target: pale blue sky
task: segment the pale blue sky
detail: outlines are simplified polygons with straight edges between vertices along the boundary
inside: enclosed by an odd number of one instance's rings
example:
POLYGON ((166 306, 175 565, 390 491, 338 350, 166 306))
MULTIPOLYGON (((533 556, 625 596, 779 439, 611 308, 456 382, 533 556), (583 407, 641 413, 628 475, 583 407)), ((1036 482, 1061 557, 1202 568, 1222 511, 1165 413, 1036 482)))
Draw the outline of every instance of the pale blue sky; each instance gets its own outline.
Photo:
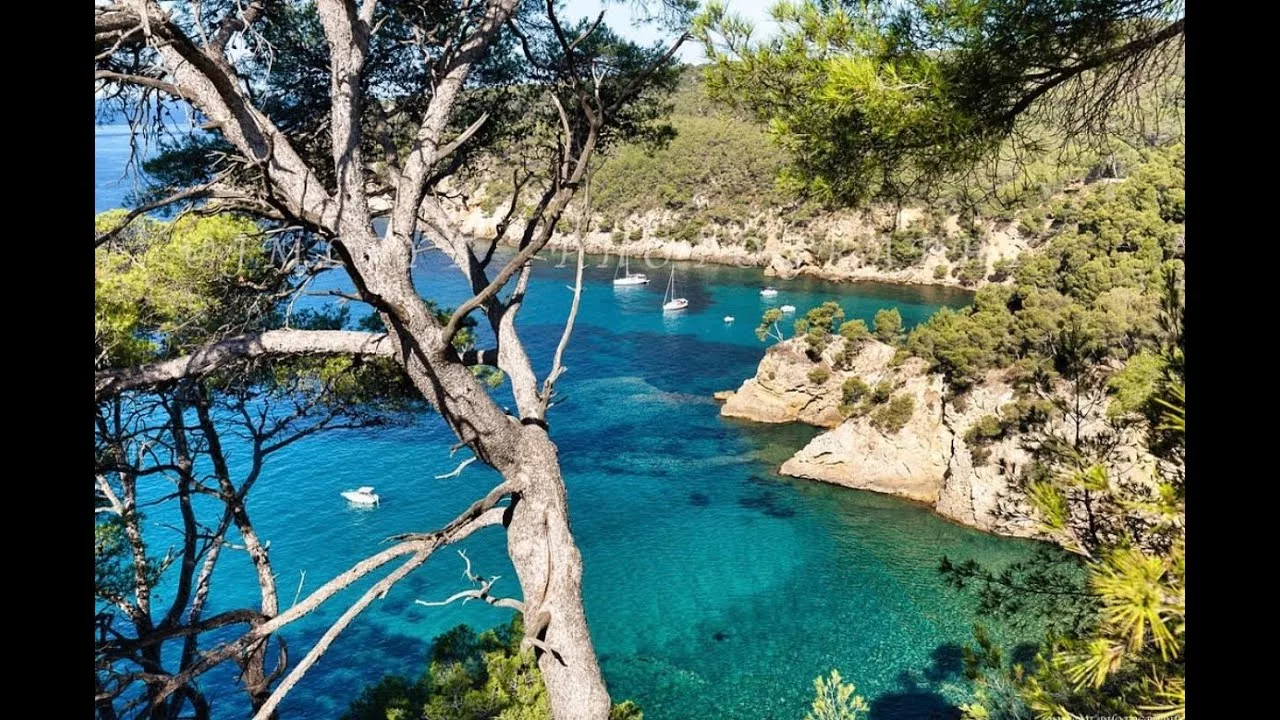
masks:
MULTIPOLYGON (((606 10, 605 22, 617 32, 639 43, 648 45, 660 40, 671 38, 670 34, 664 34, 657 28, 650 25, 633 26, 635 17, 642 17, 642 13, 633 9, 641 3, 633 0, 572 0, 566 0, 566 16, 575 19, 582 17, 594 18, 604 6, 606 10)), ((774 25, 767 11, 777 0, 726 0, 729 10, 755 23, 758 37, 767 36, 774 25)), ((706 60, 700 44, 694 42, 687 42, 681 47, 680 56, 683 61, 690 63, 699 63, 706 60)))

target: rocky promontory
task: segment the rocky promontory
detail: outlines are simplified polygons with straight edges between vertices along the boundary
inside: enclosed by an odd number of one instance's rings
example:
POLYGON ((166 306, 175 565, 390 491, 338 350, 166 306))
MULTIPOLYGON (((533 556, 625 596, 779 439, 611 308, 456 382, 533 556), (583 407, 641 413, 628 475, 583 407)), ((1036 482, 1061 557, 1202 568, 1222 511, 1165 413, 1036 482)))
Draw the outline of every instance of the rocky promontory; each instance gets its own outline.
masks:
MULTIPOLYGON (((1014 482, 1020 469, 1031 462, 1037 436, 1012 429, 982 433, 973 428, 986 429, 1008 415, 1017 396, 1005 371, 991 371, 958 400, 947 401, 943 377, 929 372, 923 359, 900 355, 892 346, 870 339, 852 343, 838 337, 816 358, 807 352, 803 339, 786 340, 768 349, 755 377, 746 380, 738 390, 723 395, 722 415, 762 422, 804 422, 827 429, 780 466, 781 474, 896 495, 930 505, 938 514, 960 523, 1000 535, 1038 537, 1038 526, 1014 482), (882 413, 898 398, 910 415, 890 424, 882 413)), ((1120 437, 1116 451, 1124 460, 1125 480, 1142 480, 1154 461, 1141 450, 1140 437, 1120 437)), ((1087 435, 1105 432, 1105 405, 1083 421, 1082 432, 1087 435)), ((1049 419, 1046 430, 1067 432, 1063 418, 1049 419)))

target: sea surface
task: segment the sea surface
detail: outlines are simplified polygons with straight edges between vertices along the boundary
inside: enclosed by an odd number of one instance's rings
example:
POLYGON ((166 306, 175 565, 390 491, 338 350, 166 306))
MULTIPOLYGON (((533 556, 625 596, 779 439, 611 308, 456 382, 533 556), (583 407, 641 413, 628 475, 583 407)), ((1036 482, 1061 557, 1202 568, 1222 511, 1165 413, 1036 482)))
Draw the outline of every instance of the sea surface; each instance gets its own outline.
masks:
MULTIPOLYGON (((951 705, 967 698, 959 648, 971 638, 974 600, 946 587, 936 568, 942 555, 1000 566, 1029 556, 1032 542, 991 536, 940 519, 927 508, 897 498, 779 476, 775 469, 818 432, 803 425, 763 426, 721 418, 711 393, 736 387, 752 374, 766 347, 753 333, 762 311, 772 305, 793 304, 802 313, 828 299, 839 302, 849 318, 871 319, 879 308, 897 307, 910 328, 941 306, 965 305, 970 295, 946 289, 769 279, 781 292, 771 304, 758 295, 764 280, 757 269, 675 264, 676 287, 690 308, 665 315, 659 308, 672 265, 632 260, 631 269, 650 273, 649 286, 612 288, 615 258, 592 257, 587 268, 581 307, 548 425, 561 454, 574 531, 585 561, 584 591, 588 620, 612 696, 638 701, 649 720, 803 718, 813 697, 813 679, 836 668, 870 702, 872 719, 955 717, 951 705)), ((273 457, 248 501, 250 514, 269 547, 284 607, 382 547, 391 534, 435 529, 499 481, 496 473, 475 463, 454 478, 438 480, 466 455, 449 456, 455 437, 430 413, 406 427, 333 433, 304 440, 273 457), (350 507, 338 493, 360 485, 374 485, 383 502, 375 510, 350 507)), ((440 553, 360 616, 284 701, 283 718, 337 718, 363 687, 388 673, 419 675, 432 637, 462 622, 481 629, 508 621, 511 612, 478 603, 427 609, 413 600, 442 600, 463 587, 463 561, 452 549, 440 553)), ((540 376, 546 373, 571 300, 572 259, 549 251, 537 266, 518 325, 540 376)), ((98 127, 96 205, 100 211, 123 202, 127 135, 98 127)), ((247 557, 234 551, 221 559, 210 611, 255 605, 257 590, 247 557)), ((499 529, 486 529, 462 544, 480 575, 501 575, 494 592, 520 595, 499 529)), ((450 307, 466 298, 461 276, 437 253, 422 254, 415 278, 424 296, 450 307)), ((364 582, 284 631, 292 663, 298 661, 330 623, 368 586, 364 582)), ((229 668, 207 674, 202 684, 221 718, 244 717, 246 708, 229 668)), ((1025 650, 1032 636, 989 622, 1006 648, 1025 650)), ((147 518, 158 545, 176 540, 159 509, 147 518)), ((345 284, 336 274, 321 280, 317 289, 345 284)), ((244 448, 232 447, 232 465, 243 467, 244 448)), ((512 403, 505 387, 496 392, 502 404, 512 403)))

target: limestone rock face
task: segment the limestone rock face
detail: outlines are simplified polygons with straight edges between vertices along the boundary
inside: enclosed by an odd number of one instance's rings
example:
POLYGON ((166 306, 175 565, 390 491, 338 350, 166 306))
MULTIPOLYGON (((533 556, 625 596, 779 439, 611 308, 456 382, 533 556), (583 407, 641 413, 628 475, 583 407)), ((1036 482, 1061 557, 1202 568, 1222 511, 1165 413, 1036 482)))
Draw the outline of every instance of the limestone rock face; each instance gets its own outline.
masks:
MULTIPOLYGON (((768 350, 756 376, 728 396, 721 414, 762 422, 798 421, 829 428, 781 465, 781 474, 896 495, 931 505, 939 514, 960 523, 1001 535, 1035 537, 1040 534, 1029 507, 1011 483, 1031 459, 1032 439, 1014 431, 983 446, 985 457, 978 463, 964 436, 985 416, 1000 416, 1002 408, 1015 400, 1013 388, 1003 371, 993 371, 966 393, 962 410, 952 402, 943 407, 944 387, 942 376, 928 373, 924 361, 914 357, 894 366, 894 348, 872 340, 862 343, 846 370, 833 361, 845 342, 837 338, 817 362, 805 355, 803 341, 793 339, 768 350), (865 412, 845 419, 839 407, 844 380, 855 375, 872 387, 886 379, 894 386, 893 396, 908 395, 914 399, 914 413, 898 433, 878 429, 865 412), (809 371, 820 366, 829 369, 831 376, 818 386, 810 382, 809 371)), ((1117 481, 1144 482, 1156 460, 1147 455, 1136 429, 1117 439, 1114 466, 1121 469, 1117 481)), ((1106 432, 1105 403, 1081 427, 1086 436, 1106 432)), ((1048 429, 1061 434, 1071 431, 1064 420, 1052 421, 1048 429)))
POLYGON ((839 382, 834 375, 823 384, 815 384, 809 376, 815 368, 827 367, 826 363, 814 363, 805 354, 800 345, 788 342, 778 344, 767 351, 759 366, 756 377, 746 380, 737 391, 726 394, 720 415, 767 423, 781 423, 799 421, 821 427, 835 427, 843 420, 837 408, 839 401, 839 382))

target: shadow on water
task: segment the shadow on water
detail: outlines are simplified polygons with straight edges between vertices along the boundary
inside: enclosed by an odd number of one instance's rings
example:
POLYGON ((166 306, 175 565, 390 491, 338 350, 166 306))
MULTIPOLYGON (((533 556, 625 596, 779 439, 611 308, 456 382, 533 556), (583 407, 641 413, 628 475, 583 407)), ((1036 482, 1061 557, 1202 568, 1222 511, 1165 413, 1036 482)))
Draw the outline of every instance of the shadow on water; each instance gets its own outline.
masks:
POLYGON ((931 654, 932 663, 924 672, 925 679, 932 683, 936 683, 961 676, 964 668, 963 659, 963 649, 961 645, 954 643, 946 643, 935 648, 931 654))
MULTIPOLYGON (((870 702, 868 717, 872 720, 959 720, 962 712, 939 693, 921 685, 910 673, 904 672, 898 675, 899 689, 879 695, 870 702)), ((947 650, 943 655, 949 663, 951 650, 947 650)), ((934 655, 935 665, 939 658, 936 651, 934 655)))
POLYGON ((742 507, 750 509, 757 509, 767 516, 775 518, 786 518, 793 517, 796 513, 795 509, 783 504, 774 492, 765 492, 759 495, 740 498, 737 503, 742 507))

